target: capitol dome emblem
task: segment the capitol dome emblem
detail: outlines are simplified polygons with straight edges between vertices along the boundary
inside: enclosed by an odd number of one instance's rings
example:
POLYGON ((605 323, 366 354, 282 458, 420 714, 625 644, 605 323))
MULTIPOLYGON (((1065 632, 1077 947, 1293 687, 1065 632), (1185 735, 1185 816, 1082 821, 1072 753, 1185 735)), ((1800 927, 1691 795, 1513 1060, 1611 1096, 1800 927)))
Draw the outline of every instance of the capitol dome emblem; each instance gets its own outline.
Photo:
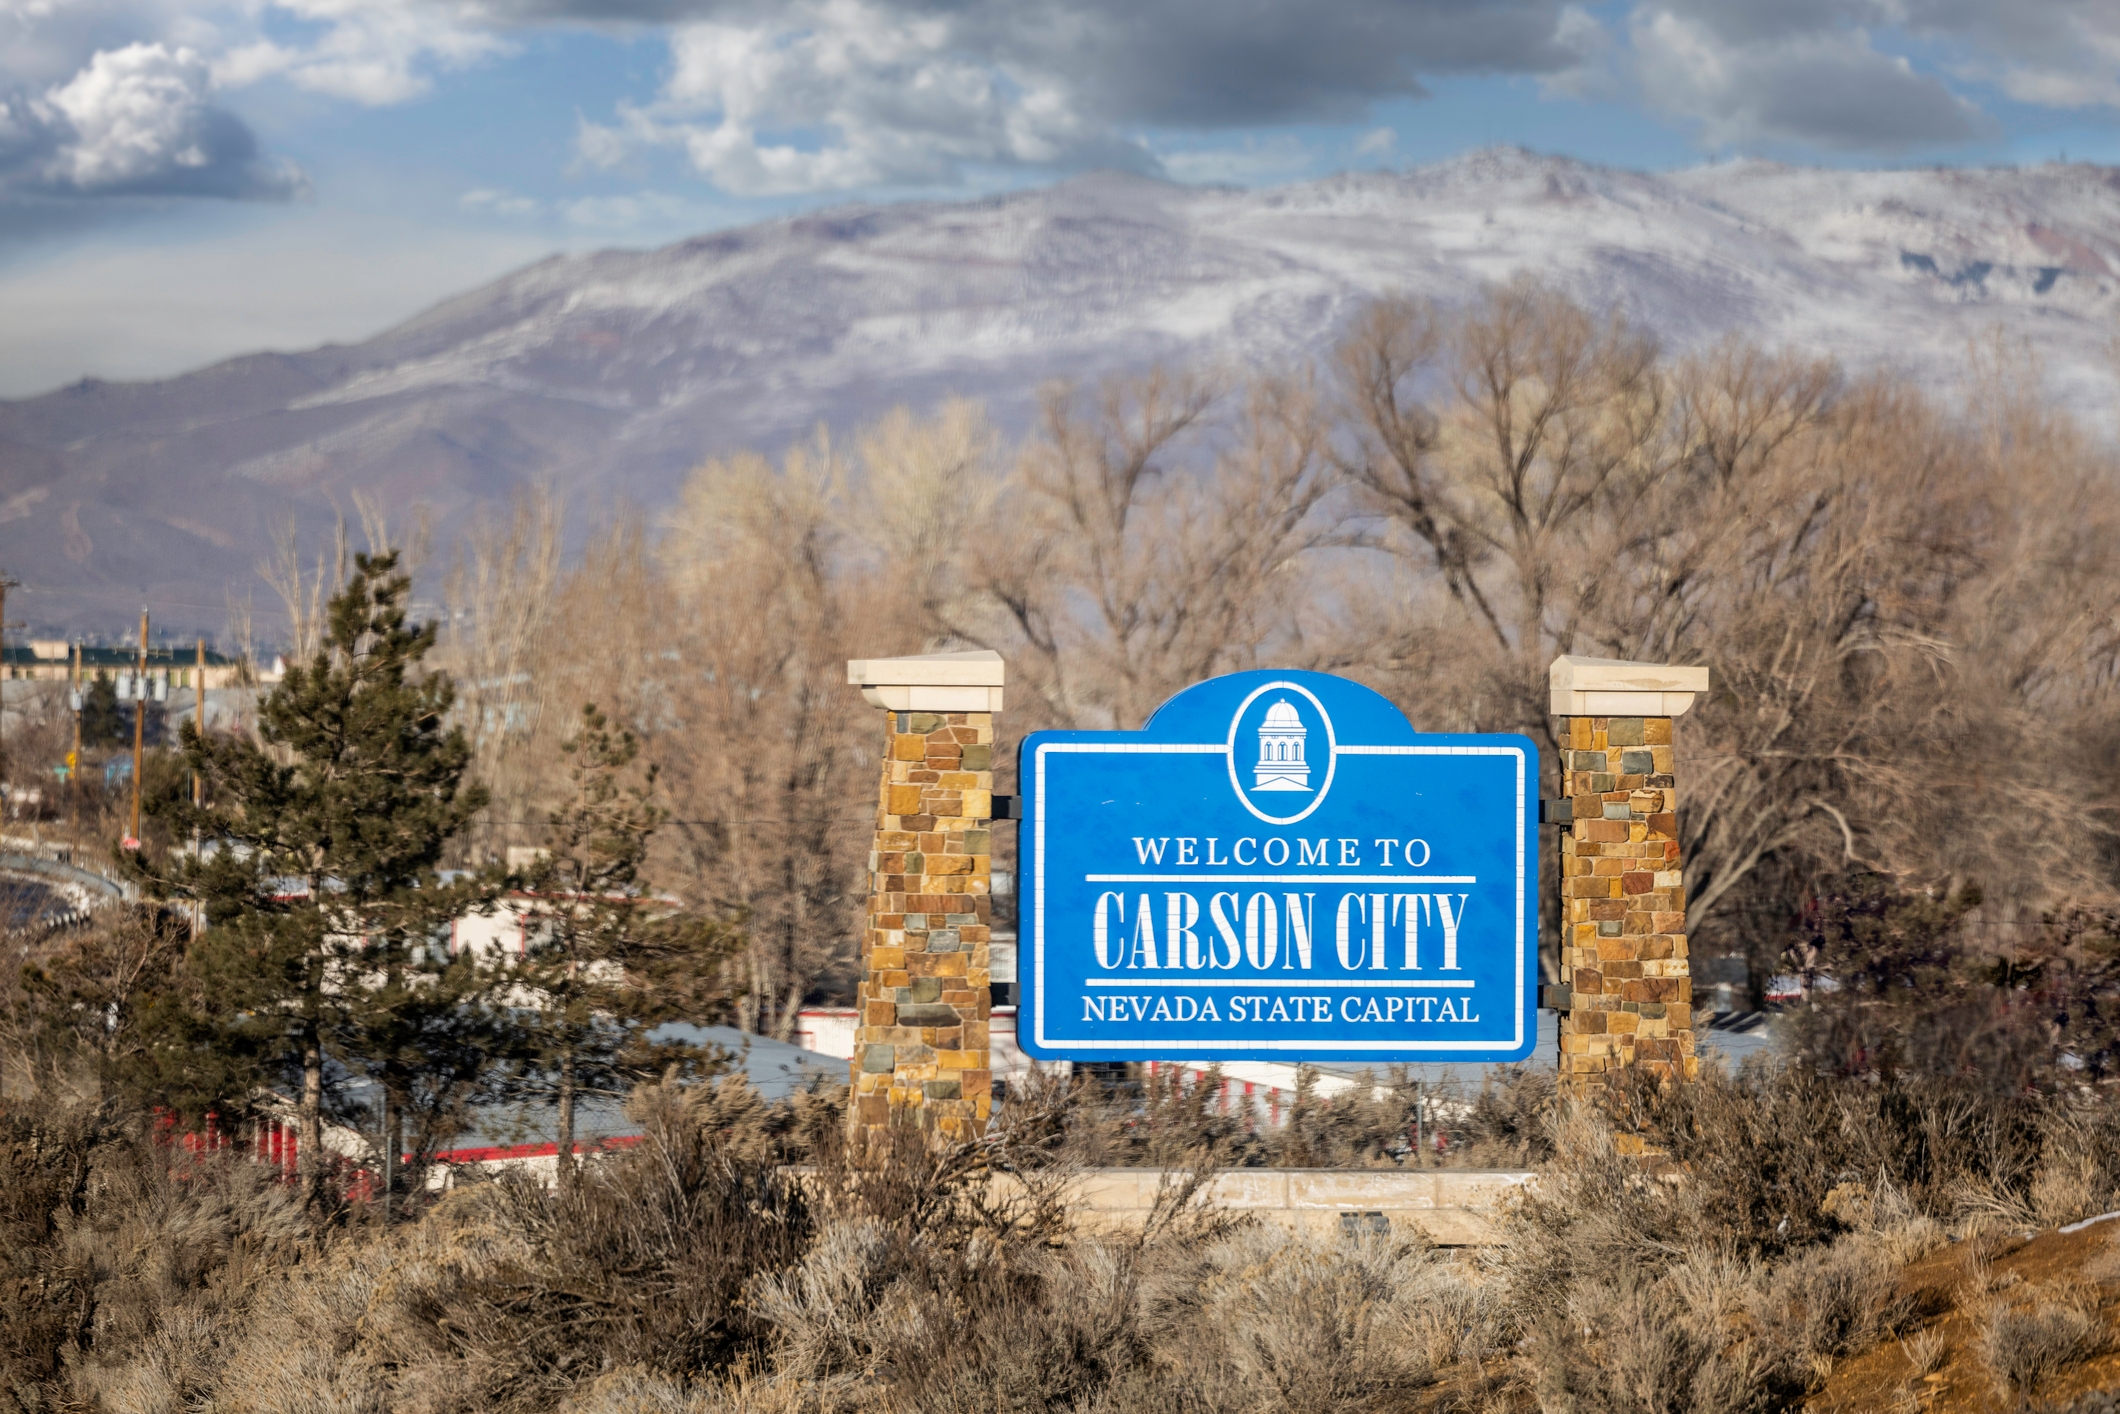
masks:
POLYGON ((1258 758, 1255 770, 1254 791, 1309 791, 1310 769, 1305 760, 1305 742, 1308 732, 1295 708, 1284 698, 1270 706, 1258 731, 1258 758))
POLYGON ((1236 795, 1252 815, 1271 824, 1291 824, 1311 814, 1321 804, 1333 780, 1337 749, 1334 728, 1322 702, 1311 692, 1297 683, 1284 680, 1264 683, 1245 698, 1232 716, 1227 743, 1229 777, 1236 795))

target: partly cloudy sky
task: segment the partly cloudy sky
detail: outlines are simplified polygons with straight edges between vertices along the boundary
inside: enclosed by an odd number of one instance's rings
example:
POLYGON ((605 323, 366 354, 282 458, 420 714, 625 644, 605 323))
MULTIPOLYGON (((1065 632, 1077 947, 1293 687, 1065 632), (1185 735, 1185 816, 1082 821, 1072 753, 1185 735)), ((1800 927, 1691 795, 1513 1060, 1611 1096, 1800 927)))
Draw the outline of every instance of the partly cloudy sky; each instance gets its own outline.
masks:
POLYGON ((0 0, 0 397, 40 391, 80 376, 152 377, 246 350, 362 337, 436 299, 556 249, 651 244, 797 209, 852 200, 977 194, 1118 167, 1180 181, 1272 185, 1352 167, 1405 166, 1500 142, 1653 170, 1738 154, 1840 164, 2089 160, 2120 164, 2120 0, 1187 0, 0 0))

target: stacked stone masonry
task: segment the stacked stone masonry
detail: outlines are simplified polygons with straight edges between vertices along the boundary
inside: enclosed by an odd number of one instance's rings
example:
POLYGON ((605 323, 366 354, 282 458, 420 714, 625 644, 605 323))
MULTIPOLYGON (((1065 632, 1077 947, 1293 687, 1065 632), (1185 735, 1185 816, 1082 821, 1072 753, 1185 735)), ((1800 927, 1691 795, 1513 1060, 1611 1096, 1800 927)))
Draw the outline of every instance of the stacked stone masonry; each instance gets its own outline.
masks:
POLYGON ((854 1094, 851 1121, 857 1130, 907 1125, 960 1141, 982 1134, 991 1109, 989 979, 993 714, 894 712, 890 714, 871 873, 870 914, 862 945, 864 978, 858 995, 859 1029, 851 1065, 854 1094))
POLYGON ((1573 717, 1561 719, 1564 791, 1572 798, 1572 822, 1562 839, 1561 883, 1564 918, 1559 976, 1571 999, 1560 1019, 1560 1070, 1564 1085, 1580 1091, 1601 1087, 1617 1068, 1637 1065, 1658 1077, 1692 1079, 1697 1073, 1672 757, 1673 721, 1670 717, 1573 717))

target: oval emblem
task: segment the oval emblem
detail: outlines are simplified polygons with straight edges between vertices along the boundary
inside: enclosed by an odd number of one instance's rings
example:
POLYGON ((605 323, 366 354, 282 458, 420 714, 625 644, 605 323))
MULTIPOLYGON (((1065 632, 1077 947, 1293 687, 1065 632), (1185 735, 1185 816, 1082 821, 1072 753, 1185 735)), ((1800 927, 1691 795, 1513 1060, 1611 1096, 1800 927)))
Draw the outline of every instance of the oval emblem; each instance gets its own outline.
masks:
POLYGON ((1294 682, 1281 681, 1264 684, 1244 699, 1231 719, 1227 756, 1231 785, 1247 810, 1262 821, 1284 825, 1299 822, 1318 808, 1332 784, 1336 763, 1336 740, 1330 718, 1317 696, 1294 682))

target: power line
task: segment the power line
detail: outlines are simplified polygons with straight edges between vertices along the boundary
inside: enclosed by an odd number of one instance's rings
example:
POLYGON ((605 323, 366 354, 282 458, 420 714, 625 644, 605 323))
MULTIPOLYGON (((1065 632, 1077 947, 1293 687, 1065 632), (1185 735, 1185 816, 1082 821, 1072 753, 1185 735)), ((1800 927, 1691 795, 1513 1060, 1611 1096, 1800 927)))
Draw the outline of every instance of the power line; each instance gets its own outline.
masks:
MULTIPOLYGON (((226 613, 231 607, 228 603, 208 604, 174 599, 142 592, 129 594, 77 589, 46 585, 24 584, 23 589, 37 594, 67 596, 130 604, 146 603, 152 606, 198 608, 226 613)), ((268 604, 264 606, 266 612, 279 616, 286 616, 286 607, 268 604)))

